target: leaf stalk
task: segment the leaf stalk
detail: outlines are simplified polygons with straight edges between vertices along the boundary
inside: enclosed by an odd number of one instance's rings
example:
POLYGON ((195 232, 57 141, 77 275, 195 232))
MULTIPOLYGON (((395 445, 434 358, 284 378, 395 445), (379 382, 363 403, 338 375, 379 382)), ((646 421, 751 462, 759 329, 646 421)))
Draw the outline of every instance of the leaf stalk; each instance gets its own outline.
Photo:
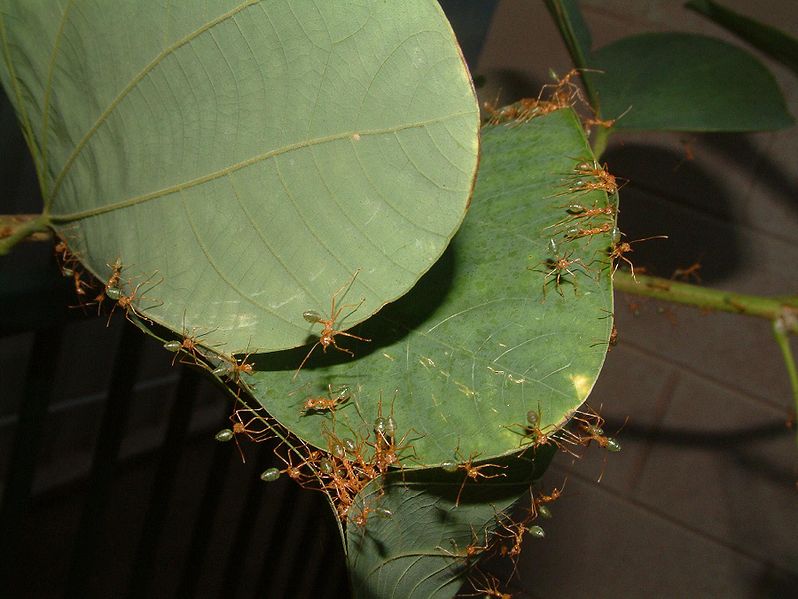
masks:
POLYGON ((0 215, 0 256, 8 254, 13 247, 19 242, 28 238, 33 241, 43 241, 51 239, 51 235, 48 231, 48 226, 50 222, 48 217, 42 214, 34 215, 0 215))

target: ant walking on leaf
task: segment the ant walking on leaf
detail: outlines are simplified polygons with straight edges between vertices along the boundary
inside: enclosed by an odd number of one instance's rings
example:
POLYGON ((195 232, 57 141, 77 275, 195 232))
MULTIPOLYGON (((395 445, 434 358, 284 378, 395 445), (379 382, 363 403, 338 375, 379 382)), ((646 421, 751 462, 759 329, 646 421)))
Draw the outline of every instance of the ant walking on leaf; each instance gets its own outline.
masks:
MULTIPOLYGON (((477 466, 473 466, 473 460, 479 456, 477 452, 472 452, 466 461, 456 464, 455 470, 465 470, 465 475, 459 490, 455 503, 455 507, 459 506, 460 501, 465 485, 469 478, 475 481, 480 477, 488 479, 507 476, 504 472, 489 474, 481 472, 484 469, 489 467, 506 469, 506 466, 488 463, 477 466)), ((444 470, 450 469, 452 467, 442 466, 444 470)), ((455 454, 461 456, 458 449, 455 454)))
POLYGON ((580 220, 586 225, 596 217, 601 216, 608 216, 613 222, 618 213, 617 207, 613 205, 601 206, 594 205, 590 208, 578 203, 572 203, 560 208, 565 208, 568 216, 554 224, 546 227, 546 229, 564 226, 575 221, 580 220))
MULTIPOLYGON (((544 273, 543 284, 543 297, 541 302, 545 302, 548 283, 551 277, 554 277, 555 289, 564 298, 561 283, 565 274, 570 274, 572 278, 572 282, 575 296, 577 292, 577 280, 574 266, 578 266, 586 274, 588 274, 587 268, 580 258, 571 259, 573 251, 567 252, 563 254, 559 254, 556 242, 552 239, 549 240, 549 249, 554 256, 540 263, 551 269, 544 273)), ((531 270, 540 271, 540 269, 528 267, 531 270)))
MULTIPOLYGON (((125 311, 125 317, 132 323, 131 312, 138 318, 150 321, 141 315, 134 304, 139 304, 144 294, 162 282, 157 282, 140 295, 138 294, 141 287, 151 281, 157 273, 157 271, 138 284, 129 295, 125 295, 121 287, 107 285, 105 289, 105 296, 116 302, 109 315, 107 326, 109 325, 115 309, 119 307, 125 311)), ((116 277, 116 270, 112 278, 116 277)))
POLYGON ((606 164, 602 166, 595 162, 581 161, 574 168, 572 173, 568 175, 567 189, 553 195, 558 196, 569 194, 584 194, 593 191, 603 191, 611 196, 616 195, 621 185, 618 184, 616 177, 609 173, 607 169, 606 164))
POLYGON ((354 353, 349 349, 338 346, 335 341, 335 337, 339 335, 348 337, 367 342, 372 340, 336 329, 336 324, 342 311, 347 308, 353 307, 350 314, 356 311, 366 299, 362 299, 358 304, 344 304, 336 307, 337 296, 344 290, 349 290, 354 282, 360 269, 354 272, 350 280, 338 289, 332 296, 329 317, 325 318, 319 313, 313 310, 305 311, 302 315, 306 321, 315 324, 320 323, 323 327, 319 339, 311 348, 295 372, 293 379, 297 377, 301 369, 310 357, 314 350, 320 345, 325 353, 329 346, 354 357, 354 353))
POLYGON ((345 385, 333 391, 332 385, 328 385, 328 397, 307 397, 303 405, 303 410, 307 413, 327 410, 333 413, 338 406, 348 400, 351 396, 350 387, 345 385))
POLYGON ((500 589, 500 582, 498 578, 491 574, 479 573, 482 574, 482 581, 478 583, 473 580, 470 581, 476 594, 468 595, 466 596, 481 596, 487 599, 491 598, 498 599, 512 599, 512 594, 503 592, 500 589))
MULTIPOLYGON (((196 328, 192 329, 192 334, 189 336, 185 323, 185 312, 184 310, 182 327, 183 337, 183 341, 173 340, 168 341, 163 344, 164 349, 175 354, 172 363, 173 367, 181 350, 193 358, 193 363, 197 365, 202 365, 197 356, 198 352, 199 344, 201 338, 213 332, 214 331, 207 331, 201 334, 196 334, 196 328)), ((181 363, 190 363, 182 360, 181 363)))
POLYGON ((252 354, 252 352, 246 354, 240 361, 234 357, 222 356, 224 363, 213 370, 212 374, 216 376, 226 376, 236 382, 240 381, 241 374, 253 375, 254 371, 255 362, 246 362, 252 354))
POLYGON ((612 221, 599 226, 586 228, 573 228, 568 230, 565 235, 565 239, 568 241, 573 241, 583 237, 605 234, 606 233, 611 233, 614 229, 612 221))

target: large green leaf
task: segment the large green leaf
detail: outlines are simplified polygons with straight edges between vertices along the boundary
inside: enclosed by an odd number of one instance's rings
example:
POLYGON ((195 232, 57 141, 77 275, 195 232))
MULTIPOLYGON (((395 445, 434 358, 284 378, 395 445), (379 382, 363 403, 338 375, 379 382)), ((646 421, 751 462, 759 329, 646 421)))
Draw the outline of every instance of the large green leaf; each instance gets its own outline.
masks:
POLYGON ((484 547, 497 525, 497 519, 508 513, 511 505, 520 498, 529 498, 529 486, 546 468, 554 452, 549 447, 536 453, 532 462, 532 451, 522 457, 500 460, 507 477, 474 483, 469 480, 463 488, 459 505, 455 505, 464 477, 463 472, 450 474, 437 469, 392 474, 384 479, 374 481, 360 493, 352 509, 354 519, 367 511, 360 525, 350 522, 347 528, 347 559, 355 597, 362 599, 384 597, 405 598, 420 597, 441 599, 454 596, 475 560, 468 555, 468 546, 484 547))
POLYGON ((686 3, 686 7, 702 14, 721 26, 736 34, 741 38, 763 52, 782 63, 798 75, 798 39, 780 30, 735 12, 711 0, 693 0, 686 3))
POLYGON ((36 163, 45 200, 44 214, 75 253, 103 282, 112 274, 109 265, 121 259, 123 292, 136 295, 135 308, 143 315, 176 331, 202 335, 203 343, 227 353, 297 347, 308 334, 302 311, 327 303, 334 290, 360 270, 351 293, 365 300, 352 321, 365 318, 409 289, 443 252, 463 218, 472 187, 478 155, 478 111, 470 80, 449 25, 435 0, 308 2, 261 0, 95 2, 79 0, 61 3, 4 0, 0 5, 3 62, 0 77, 18 113, 36 163))
POLYGON ((629 37, 594 51, 590 67, 601 70, 604 74, 584 73, 598 93, 603 118, 616 118, 623 115, 616 123, 617 128, 705 131, 740 131, 777 129, 792 125, 793 121, 773 77, 759 61, 745 51, 719 40, 693 34, 657 33, 629 37))
MULTIPOLYGON (((408 294, 352 331, 371 340, 370 344, 339 336, 336 342, 356 353, 355 359, 331 348, 325 355, 318 347, 295 379, 293 375, 309 348, 256 357, 256 373, 241 379, 271 415, 309 442, 326 449, 325 431, 335 428, 338 436, 368 437, 380 409, 385 417, 392 411, 401 437, 415 449, 415 463, 429 465, 480 454, 481 459, 511 453, 519 448, 528 411, 540 412, 541 428, 551 431, 585 400, 597 377, 605 356, 611 325, 612 297, 606 248, 611 244, 612 220, 594 220, 591 224, 606 232, 567 242, 563 237, 568 224, 553 225, 569 218, 566 205, 577 201, 587 207, 607 205, 605 192, 571 192, 577 163, 593 159, 578 120, 571 110, 563 110, 520 126, 500 126, 483 130, 483 155, 472 205, 466 220, 443 258, 408 294), (334 421, 326 412, 303 412, 303 403, 309 396, 324 396, 328 386, 350 386, 351 398, 336 410, 334 421), (549 240, 557 240, 559 254, 583 261, 572 266, 574 277, 565 272, 559 287, 546 261, 552 257, 549 240)), ((575 218, 573 226, 589 226, 575 218)))

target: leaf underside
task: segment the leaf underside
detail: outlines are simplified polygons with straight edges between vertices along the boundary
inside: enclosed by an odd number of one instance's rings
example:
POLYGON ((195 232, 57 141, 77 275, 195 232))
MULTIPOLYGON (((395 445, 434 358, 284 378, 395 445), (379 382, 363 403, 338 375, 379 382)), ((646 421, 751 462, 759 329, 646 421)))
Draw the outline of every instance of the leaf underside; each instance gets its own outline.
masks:
POLYGON ((360 321, 406 292, 443 252, 463 218, 472 188, 478 156, 478 110, 469 77, 448 22, 435 0, 388 3, 371 0, 319 3, 266 0, 164 3, 156 0, 117 3, 102 10, 77 0, 57 11, 49 3, 5 2, 0 5, 4 61, 0 76, 24 126, 40 175, 46 215, 77 257, 103 282, 117 259, 122 262, 121 287, 140 314, 181 334, 197 336, 205 346, 229 354, 290 348, 304 343, 307 333, 302 311, 327 307, 331 294, 358 273, 351 292, 365 299, 356 317, 360 321))
POLYGON ((460 498, 460 505, 454 506, 465 473, 445 473, 438 470, 395 473, 383 480, 374 481, 358 495, 353 511, 357 515, 369 509, 365 523, 361 527, 350 523, 347 529, 348 564, 353 587, 353 595, 359 599, 385 597, 405 598, 424 597, 443 599, 454 596, 473 562, 473 558, 467 558, 468 545, 484 546, 499 517, 506 514, 519 497, 529 497, 529 485, 540 476, 549 464, 554 451, 547 449, 536 452, 533 461, 531 451, 521 459, 501 459, 493 471, 507 475, 490 481, 467 481, 460 498), (389 510, 390 517, 380 516, 375 510, 389 510))

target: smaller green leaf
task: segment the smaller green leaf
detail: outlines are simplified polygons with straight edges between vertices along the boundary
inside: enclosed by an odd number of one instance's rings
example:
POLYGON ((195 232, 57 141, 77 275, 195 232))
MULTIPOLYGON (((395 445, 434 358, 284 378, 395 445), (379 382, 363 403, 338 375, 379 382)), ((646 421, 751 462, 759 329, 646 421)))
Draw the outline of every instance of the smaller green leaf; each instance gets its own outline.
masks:
POLYGON ((742 39, 791 69, 798 76, 798 39, 787 34, 780 30, 747 17, 731 10, 710 0, 693 0, 685 4, 686 8, 693 10, 707 17, 717 24, 734 33, 742 39))
POLYGON ((508 511, 515 502, 528 495, 531 483, 542 475, 553 456, 553 447, 542 447, 533 458, 531 453, 495 461, 503 470, 494 465, 483 471, 487 474, 501 471, 506 477, 474 481, 469 478, 463 486, 465 472, 460 470, 450 473, 435 469, 392 474, 383 481, 375 480, 360 493, 350 511, 350 521, 347 529, 348 561, 355 597, 434 598, 442 599, 454 596, 478 556, 468 556, 468 546, 481 547, 489 544, 491 533, 497 526, 497 516, 508 511), (358 526, 355 520, 366 513, 358 526), (462 487, 459 505, 455 504, 462 487))
POLYGON ((604 119, 621 117, 615 125, 620 128, 642 130, 730 131, 750 131, 779 129, 793 125, 793 119, 787 111, 783 97, 773 77, 761 63, 747 52, 719 40, 691 34, 659 33, 628 37, 594 52, 591 67, 601 70, 604 74, 584 73, 598 91, 604 119))

